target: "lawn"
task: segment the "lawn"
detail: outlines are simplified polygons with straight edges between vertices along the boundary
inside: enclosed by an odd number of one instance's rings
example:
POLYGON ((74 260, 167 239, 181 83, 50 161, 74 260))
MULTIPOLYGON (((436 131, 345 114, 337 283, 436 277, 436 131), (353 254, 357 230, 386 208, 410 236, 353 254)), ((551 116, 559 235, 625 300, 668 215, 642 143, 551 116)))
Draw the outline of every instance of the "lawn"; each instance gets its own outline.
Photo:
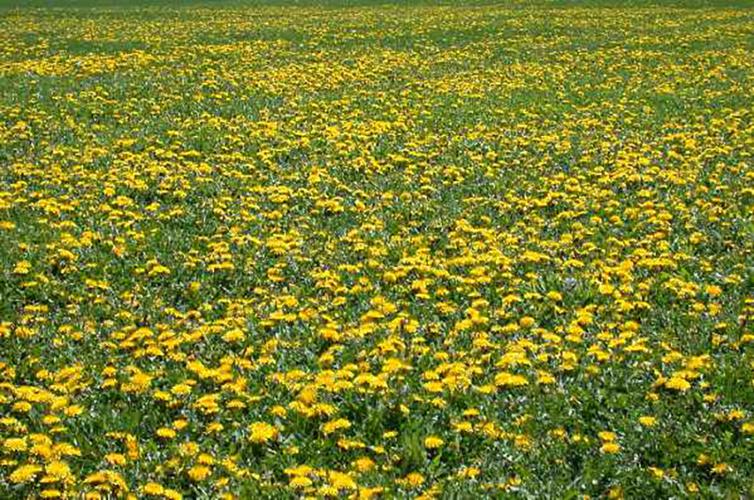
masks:
POLYGON ((501 498, 743 498, 754 495, 754 7, 745 1, 549 1, 467 2, 283 1, 0 1, 0 498, 295 498, 300 497, 501 498))

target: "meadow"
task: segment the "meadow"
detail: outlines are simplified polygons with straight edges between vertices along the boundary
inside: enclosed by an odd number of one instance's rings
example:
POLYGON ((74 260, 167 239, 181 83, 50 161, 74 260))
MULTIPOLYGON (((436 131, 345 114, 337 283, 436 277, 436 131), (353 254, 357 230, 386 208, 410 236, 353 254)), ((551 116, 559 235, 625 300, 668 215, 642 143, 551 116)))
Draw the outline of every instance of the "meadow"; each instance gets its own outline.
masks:
POLYGON ((754 496, 754 11, 750 2, 562 0, 464 3, 307 1, 8 2, 0 1, 0 498, 588 498, 742 498, 754 496))

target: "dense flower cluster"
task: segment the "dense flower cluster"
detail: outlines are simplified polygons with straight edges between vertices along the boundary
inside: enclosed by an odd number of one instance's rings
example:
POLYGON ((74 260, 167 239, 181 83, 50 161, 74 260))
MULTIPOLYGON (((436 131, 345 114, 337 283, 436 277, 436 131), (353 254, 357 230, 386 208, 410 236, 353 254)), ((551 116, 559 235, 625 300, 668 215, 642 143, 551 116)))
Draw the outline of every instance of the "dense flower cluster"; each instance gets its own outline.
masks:
POLYGON ((0 17, 0 497, 7 498, 373 497, 626 495, 635 497, 747 495, 754 470, 754 13, 748 9, 485 7, 237 7, 168 7, 7 10, 0 17))

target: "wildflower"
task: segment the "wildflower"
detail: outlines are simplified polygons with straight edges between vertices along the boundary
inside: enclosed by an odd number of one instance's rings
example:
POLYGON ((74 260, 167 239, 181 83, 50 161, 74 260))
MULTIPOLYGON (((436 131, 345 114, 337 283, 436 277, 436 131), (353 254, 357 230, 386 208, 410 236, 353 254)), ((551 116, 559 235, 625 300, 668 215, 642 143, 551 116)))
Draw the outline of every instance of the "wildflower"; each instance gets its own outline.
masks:
POLYGON ((430 436, 426 438, 425 437, 424 443, 425 447, 429 449, 434 449, 442 447, 444 443, 444 441, 440 438, 436 436, 430 436))
POLYGON ((714 465, 711 469, 711 471, 715 474, 719 475, 723 475, 729 472, 730 471, 730 467, 728 464, 724 463, 719 463, 714 465))
POLYGON ((250 429, 250 441, 257 444, 265 444, 272 440, 276 439, 278 432, 277 428, 265 422, 256 422, 251 424, 250 429))
POLYGON ((240 329, 234 329, 230 330, 223 335, 222 339, 226 342, 230 343, 243 341, 246 338, 244 332, 240 329))
POLYGON ((614 442, 606 442, 601 446, 600 451, 605 454, 614 454, 619 452, 621 448, 620 445, 614 442))
POLYGON ((645 427, 652 427, 656 424, 657 420, 655 417, 649 416, 640 416, 638 420, 641 425, 645 427))
POLYGON ((159 437, 165 439, 171 439, 177 436, 176 432, 172 429, 163 427, 158 429, 157 428, 156 435, 159 437))
POLYGON ((467 433, 472 431, 473 429, 472 423, 467 421, 462 421, 453 424, 453 429, 455 432, 462 433, 466 432, 467 433))
POLYGON ((474 479, 481 474, 481 470, 476 467, 463 467, 457 474, 459 478, 470 479, 474 479))
POLYGON ((63 481, 67 479, 71 476, 71 472, 70 468, 67 463, 60 461, 54 461, 45 466, 45 472, 47 476, 57 481, 63 481))
POLYGON ((7 438, 3 443, 3 449, 10 452, 24 452, 27 448, 27 442, 25 438, 7 438))
POLYGON ((551 374, 543 371, 539 371, 537 379, 537 384, 542 385, 551 385, 556 383, 556 378, 551 374))
POLYGON ((607 431, 602 431, 598 433, 598 436, 602 441, 609 442, 615 441, 617 439, 617 435, 613 432, 607 431))
POLYGON ((313 484, 312 480, 305 476, 295 476, 290 479, 289 484, 291 488, 298 489, 309 488, 313 484))
POLYGON ((19 275, 25 275, 29 273, 32 267, 30 262, 26 260, 18 261, 13 269, 13 273, 19 275))
POLYGON ((162 493, 163 497, 169 500, 182 500, 182 495, 177 491, 169 488, 165 488, 162 493))
POLYGON ((665 383, 665 387, 680 392, 686 392, 692 386, 689 382, 684 379, 680 377, 675 376, 668 379, 665 383))
POLYGON ((190 479, 195 482, 200 482, 204 480, 211 475, 212 471, 209 467, 202 465, 195 465, 188 470, 187 473, 190 479))
POLYGON ((375 467, 375 462, 368 457, 361 457, 354 462, 354 467, 357 471, 362 472, 367 472, 371 470, 375 467))
POLYGON ((35 464, 27 464, 21 466, 17 468, 10 474, 9 479, 12 483, 23 483, 31 481, 35 476, 43 470, 43 467, 35 464))
POLYGON ((523 386, 528 385, 528 380, 524 376, 512 374, 507 372, 500 372, 495 377, 495 384, 499 387, 519 387, 523 386))
POLYGON ((529 316, 523 316, 519 321, 519 325, 524 328, 530 328, 536 323, 535 319, 529 316))
POLYGON ((322 426, 322 430, 325 435, 331 434, 339 430, 351 428, 351 423, 346 419, 337 419, 326 423, 322 426))
POLYGON ((161 496, 164 491, 164 487, 157 483, 149 482, 142 487, 142 494, 148 495, 161 496))
POLYGON ((354 490, 358 487, 356 482, 348 474, 335 471, 331 471, 328 475, 328 479, 331 486, 337 490, 354 490))
POLYGON ((126 464, 126 458, 123 454, 117 453, 112 453, 105 455, 105 459, 109 464, 113 465, 122 466, 126 464))
POLYGON ((148 273, 148 276, 151 277, 159 276, 163 276, 171 274, 171 270, 165 266, 161 265, 157 265, 153 266, 148 273))
POLYGON ((412 488, 416 488, 420 486, 425 482, 425 477, 421 474, 416 472, 412 472, 405 476, 404 481, 406 485, 412 488))

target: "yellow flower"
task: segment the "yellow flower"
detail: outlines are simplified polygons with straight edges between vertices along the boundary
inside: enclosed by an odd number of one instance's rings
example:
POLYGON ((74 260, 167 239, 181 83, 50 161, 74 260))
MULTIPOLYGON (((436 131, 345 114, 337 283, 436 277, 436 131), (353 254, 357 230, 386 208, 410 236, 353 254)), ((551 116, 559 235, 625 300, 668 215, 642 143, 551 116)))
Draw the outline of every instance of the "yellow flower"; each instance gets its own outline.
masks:
POLYGON ((409 486, 415 488, 421 486, 425 481, 424 477, 421 473, 413 472, 415 473, 410 473, 404 478, 404 482, 409 486))
POLYGON ((24 452, 27 448, 27 443, 25 438, 9 438, 4 441, 3 446, 4 450, 11 452, 24 452))
POLYGON ((347 429, 351 427, 351 423, 346 419, 339 419, 327 422, 322 426, 322 430, 325 435, 328 435, 342 429, 347 429))
POLYGON ((164 487, 157 483, 152 482, 148 482, 148 483, 144 485, 142 489, 142 493, 146 495, 150 495, 161 496, 164 491, 164 487))
POLYGON ((242 342, 246 337, 244 333, 241 329, 237 328, 236 329, 230 330, 223 335, 222 338, 225 342, 231 343, 238 342, 242 342))
POLYGON ((79 415, 83 413, 84 410, 82 406, 78 405, 73 405, 65 408, 63 412, 67 417, 74 417, 79 415))
POLYGON ((313 484, 312 480, 305 476, 295 476, 290 479, 289 484, 292 488, 296 489, 300 489, 309 487, 313 484))
POLYGON ((536 322, 537 321, 533 318, 529 316, 523 316, 519 321, 519 325, 524 328, 529 328, 533 326, 536 322))
POLYGON ((185 395, 191 393, 192 389, 191 385, 182 383, 172 385, 170 392, 175 395, 180 396, 185 395))
POLYGON ((126 458, 123 454, 117 453, 112 453, 105 455, 105 460, 110 464, 115 465, 122 466, 126 464, 126 458))
POLYGON ((278 435, 278 429, 272 425, 264 422, 255 422, 250 425, 250 441, 257 444, 264 444, 275 439, 278 435))
POLYGON ((270 413, 274 416, 281 418, 283 418, 287 415, 287 411, 283 406, 277 405, 275 406, 274 406, 270 409, 270 413))
POLYGON ((225 427, 222 423, 217 422, 213 422, 209 424, 208 424, 205 430, 206 433, 217 433, 222 431, 225 427))
POLYGON ((29 273, 31 269, 31 262, 24 260, 16 263, 12 273, 19 275, 25 275, 29 273))
POLYGON ((182 494, 175 490, 167 488, 165 488, 162 494, 164 498, 168 499, 169 500, 182 500, 182 494))
POLYGON ((466 421, 462 421, 453 424, 453 430, 456 432, 461 433, 466 432, 470 432, 473 430, 473 426, 471 422, 466 421))
POLYGON ((19 413, 27 413, 32 409, 32 405, 29 402, 25 401, 19 401, 15 403, 14 403, 12 407, 12 411, 19 413))
POLYGON ((691 384, 683 378, 676 376, 674 376, 665 382, 665 387, 677 391, 684 392, 691 388, 691 384))
POLYGON ((480 468, 474 467, 462 467, 458 472, 458 477, 463 478, 473 479, 477 477, 481 472, 480 468))
POLYGON ((150 375, 137 370, 135 370, 130 379, 122 384, 121 389, 124 392, 142 393, 147 391, 151 384, 153 377, 150 375))
POLYGON ((71 476, 71 472, 70 468, 67 463, 60 461, 55 461, 48 464, 45 468, 45 473, 50 477, 57 481, 62 481, 67 479, 71 476))
POLYGON ((375 462, 368 457, 362 457, 354 461, 354 468, 360 472, 367 472, 371 470, 375 467, 375 462))
POLYGON ((538 371, 537 384, 544 385, 550 385, 556 383, 556 378, 551 374, 547 372, 543 371, 538 371))
POLYGON ((332 487, 338 490, 354 490, 358 488, 358 486, 351 476, 345 473, 335 471, 331 471, 328 475, 329 482, 332 487))
POLYGON ((730 471, 730 469, 731 469, 729 465, 725 463, 719 463, 714 465, 711 469, 711 471, 715 474, 719 475, 723 475, 730 471))
POLYGON ((192 457, 199 453, 199 446, 196 442, 188 441, 179 445, 179 450, 180 454, 185 457, 192 457))
POLYGON ((198 482, 202 481, 211 475, 212 471, 209 467, 202 465, 195 465, 189 469, 187 473, 193 482, 198 482))
POLYGON ((425 447, 429 449, 434 449, 439 448, 444 445, 444 441, 440 438, 436 436, 430 436, 426 438, 425 437, 424 443, 425 447))
POLYGON ((175 430, 180 432, 188 426, 188 421, 185 419, 178 419, 173 422, 172 426, 175 430))
POLYGON ((652 466, 648 467, 649 472, 657 479, 661 479, 663 478, 665 474, 663 470, 663 469, 656 467, 650 467, 652 466))
POLYGON ((358 496, 358 500, 369 500, 373 498, 377 498, 379 496, 384 492, 384 488, 380 487, 365 488, 363 487, 359 489, 358 496))
POLYGON ((732 421, 733 420, 740 420, 744 418, 746 413, 739 409, 734 409, 729 411, 727 415, 727 419, 732 421))
POLYGON ((528 380, 524 376, 508 373, 510 372, 501 372, 496 375, 494 380, 495 384, 499 387, 519 387, 528 385, 528 380))
POLYGON ((652 427, 657 424, 656 423, 657 421, 655 417, 649 416, 640 416, 638 420, 641 425, 645 427, 652 427))
POLYGON ((163 427, 161 428, 160 428, 156 431, 156 435, 161 438, 167 439, 171 439, 175 437, 177 435, 175 431, 175 430, 169 428, 163 427))
POLYGON ((601 446, 600 451, 605 454, 614 454, 619 452, 621 448, 620 445, 614 442, 606 442, 601 446))
POLYGON ((163 276, 171 274, 171 270, 167 267, 159 264, 153 266, 150 270, 147 275, 150 277, 163 276))
POLYGON ((9 479, 14 484, 20 483, 24 483, 32 480, 37 474, 43 470, 41 466, 34 464, 27 464, 21 466, 17 468, 10 474, 9 479))
POLYGON ((602 441, 607 442, 611 442, 616 440, 617 439, 617 435, 613 432, 607 431, 602 431, 598 433, 598 436, 602 441))

